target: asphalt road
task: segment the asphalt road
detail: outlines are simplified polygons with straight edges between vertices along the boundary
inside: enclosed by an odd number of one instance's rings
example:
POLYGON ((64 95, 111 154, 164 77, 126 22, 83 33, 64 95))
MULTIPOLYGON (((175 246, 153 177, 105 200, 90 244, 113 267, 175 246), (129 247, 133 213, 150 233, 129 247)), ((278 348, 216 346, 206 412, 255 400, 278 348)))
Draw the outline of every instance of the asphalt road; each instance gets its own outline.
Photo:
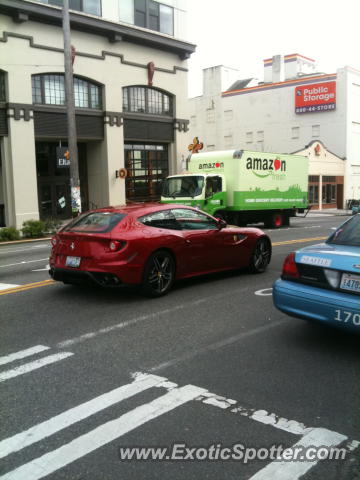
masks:
POLYGON ((49 241, 0 245, 1 392, 0 479, 28 480, 41 478, 74 480, 163 479, 307 479, 358 479, 360 426, 359 338, 287 317, 272 306, 271 286, 280 273, 283 260, 287 253, 301 246, 320 242, 344 217, 314 215, 305 219, 295 219, 289 229, 268 230, 274 246, 272 262, 267 272, 260 275, 237 272, 205 277, 179 282, 168 296, 150 301, 135 291, 74 287, 48 281, 47 262, 50 246, 49 241), (266 457, 264 448, 279 447, 337 445, 346 448, 346 460, 276 462, 266 457), (168 456, 174 445, 179 460, 120 460, 120 447, 164 447, 168 456), (233 445, 244 454, 243 447, 260 448, 264 457, 248 461, 219 459, 233 445), (212 450, 212 459, 199 459, 208 452, 212 450), (185 452, 186 459, 179 458, 185 452))

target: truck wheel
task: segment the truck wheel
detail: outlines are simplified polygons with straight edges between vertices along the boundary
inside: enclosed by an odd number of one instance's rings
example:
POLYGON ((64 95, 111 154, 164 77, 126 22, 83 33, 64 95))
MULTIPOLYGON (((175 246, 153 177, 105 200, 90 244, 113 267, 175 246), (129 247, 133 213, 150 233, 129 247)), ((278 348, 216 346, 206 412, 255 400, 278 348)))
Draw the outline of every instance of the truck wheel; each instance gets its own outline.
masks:
POLYGON ((271 244, 267 238, 260 238, 257 242, 251 256, 249 267, 249 271, 253 273, 261 273, 265 271, 267 267, 270 262, 271 256, 271 244))
POLYGON ((283 214, 279 213, 273 213, 266 219, 264 223, 267 228, 279 228, 283 226, 284 224, 284 218, 283 214))

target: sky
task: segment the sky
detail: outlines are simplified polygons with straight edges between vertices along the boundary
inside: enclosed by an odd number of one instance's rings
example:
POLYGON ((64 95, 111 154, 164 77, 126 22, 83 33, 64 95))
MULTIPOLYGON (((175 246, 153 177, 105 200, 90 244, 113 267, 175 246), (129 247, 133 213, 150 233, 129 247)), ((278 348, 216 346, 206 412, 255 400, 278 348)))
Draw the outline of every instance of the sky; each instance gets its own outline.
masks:
POLYGON ((188 0, 188 40, 197 45, 196 51, 189 60, 189 96, 193 97, 202 94, 202 69, 217 65, 222 65, 238 69, 240 78, 256 77, 263 81, 263 60, 273 56, 297 53, 316 60, 318 72, 335 73, 337 69, 348 65, 360 71, 360 32, 359 28, 360 8, 360 0, 246 0, 188 0))

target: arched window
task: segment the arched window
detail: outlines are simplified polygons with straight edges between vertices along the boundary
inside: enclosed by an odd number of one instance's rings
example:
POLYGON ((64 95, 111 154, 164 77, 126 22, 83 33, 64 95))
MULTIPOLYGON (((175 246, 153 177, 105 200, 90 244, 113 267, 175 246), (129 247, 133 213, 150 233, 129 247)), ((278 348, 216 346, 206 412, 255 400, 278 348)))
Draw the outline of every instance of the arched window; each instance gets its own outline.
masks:
POLYGON ((157 115, 173 116, 173 112, 172 97, 154 88, 135 86, 123 88, 123 112, 142 113, 157 115))
MULTIPOLYGON (((34 104, 59 105, 65 105, 65 93, 64 74, 43 74, 41 75, 32 75, 32 98, 34 104)), ((74 77, 74 86, 75 106, 78 108, 82 108, 101 109, 101 87, 98 85, 82 79, 74 77)))

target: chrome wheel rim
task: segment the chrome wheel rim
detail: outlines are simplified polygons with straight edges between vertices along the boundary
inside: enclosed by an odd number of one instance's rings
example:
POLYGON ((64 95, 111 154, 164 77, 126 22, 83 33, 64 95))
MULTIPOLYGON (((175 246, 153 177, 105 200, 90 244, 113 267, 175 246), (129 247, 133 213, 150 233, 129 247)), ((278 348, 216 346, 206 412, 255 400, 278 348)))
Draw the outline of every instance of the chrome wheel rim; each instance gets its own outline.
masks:
POLYGON ((268 242, 264 240, 260 240, 256 246, 254 254, 254 265, 257 270, 265 269, 269 262, 270 258, 270 250, 268 244, 268 242))
POLYGON ((158 293, 162 293, 167 290, 172 281, 173 277, 173 272, 171 258, 167 255, 157 255, 153 258, 148 278, 148 282, 151 287, 154 291, 158 293))

